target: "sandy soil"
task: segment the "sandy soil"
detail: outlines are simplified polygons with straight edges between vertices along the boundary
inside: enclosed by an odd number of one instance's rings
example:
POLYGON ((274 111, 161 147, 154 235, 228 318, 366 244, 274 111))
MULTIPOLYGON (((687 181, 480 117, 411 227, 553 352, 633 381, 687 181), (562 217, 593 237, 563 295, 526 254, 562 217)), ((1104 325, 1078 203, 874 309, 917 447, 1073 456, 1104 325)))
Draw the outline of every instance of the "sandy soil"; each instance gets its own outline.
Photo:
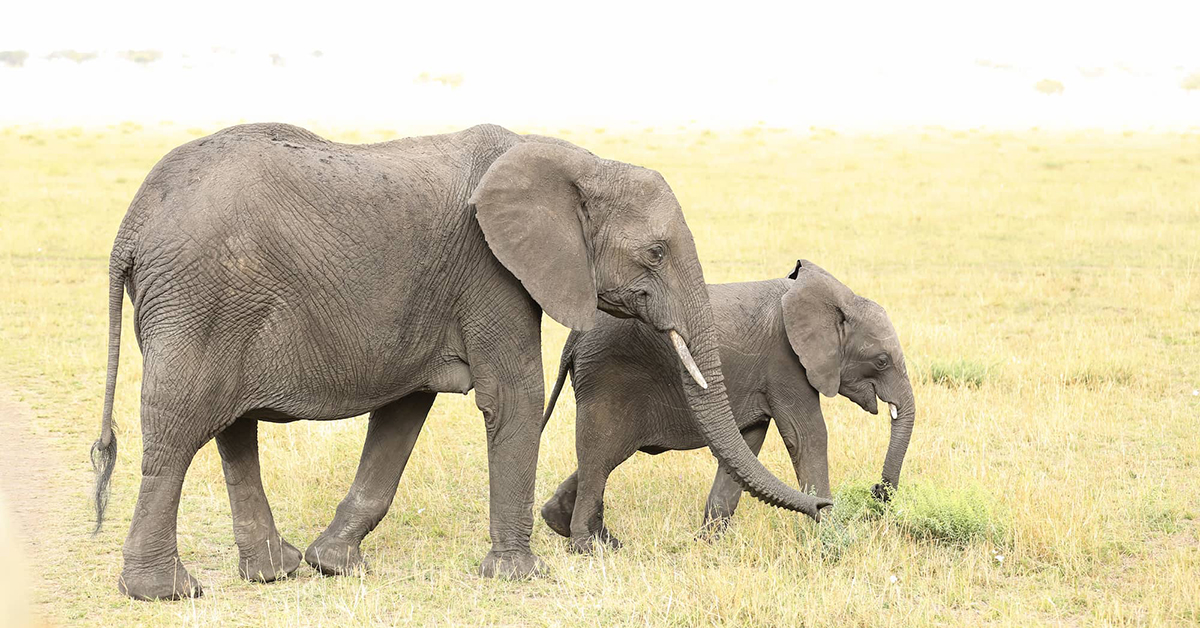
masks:
POLYGON ((38 577, 36 569, 32 568, 46 552, 51 539, 44 532, 63 515, 65 493, 59 488, 66 468, 50 439, 38 436, 32 429, 33 413, 27 406, 16 401, 9 392, 0 390, 0 562, 5 568, 0 571, 0 617, 6 617, 5 625, 13 626, 36 625, 29 612, 31 592, 38 577))

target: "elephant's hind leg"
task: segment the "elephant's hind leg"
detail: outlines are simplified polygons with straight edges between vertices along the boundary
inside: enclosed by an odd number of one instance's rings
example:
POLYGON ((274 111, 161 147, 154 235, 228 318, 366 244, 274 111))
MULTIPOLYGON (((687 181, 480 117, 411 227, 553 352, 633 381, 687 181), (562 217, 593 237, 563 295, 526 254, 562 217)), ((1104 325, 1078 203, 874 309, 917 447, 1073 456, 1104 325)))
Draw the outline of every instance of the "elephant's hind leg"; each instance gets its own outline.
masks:
POLYGON ((179 558, 176 533, 179 503, 185 474, 195 454, 208 438, 194 434, 196 424, 191 420, 143 401, 142 406, 143 441, 142 479, 129 534, 123 548, 124 565, 117 585, 121 592, 135 599, 146 600, 200 597, 203 588, 187 571, 179 558))
POLYGON ((561 536, 571 538, 571 520, 576 501, 578 484, 578 470, 560 484, 552 498, 545 503, 540 511, 544 520, 553 531, 561 536))
POLYGON ((261 481, 258 446, 258 421, 252 418, 241 417, 215 437, 221 457, 230 500, 235 538, 239 552, 239 573, 245 579, 262 582, 269 582, 291 575, 299 566, 302 557, 299 550, 283 539, 277 530, 261 481))
POLYGON ((362 540, 383 518, 390 507, 407 462, 436 395, 432 393, 413 393, 371 413, 362 454, 352 487, 337 508, 334 520, 313 544, 308 547, 304 556, 305 561, 326 575, 344 575, 365 566, 359 547, 362 540))

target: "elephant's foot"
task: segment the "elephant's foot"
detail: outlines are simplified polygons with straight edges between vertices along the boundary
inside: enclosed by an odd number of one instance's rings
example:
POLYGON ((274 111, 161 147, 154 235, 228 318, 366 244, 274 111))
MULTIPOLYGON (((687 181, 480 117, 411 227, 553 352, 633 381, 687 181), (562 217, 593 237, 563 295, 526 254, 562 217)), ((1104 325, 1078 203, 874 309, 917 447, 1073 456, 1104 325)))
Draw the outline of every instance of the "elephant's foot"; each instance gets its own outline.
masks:
POLYGON ((541 510, 541 514, 548 527, 560 536, 570 538, 571 534, 570 525, 573 512, 574 504, 566 504, 559 500, 557 494, 545 503, 541 510))
POLYGON ((367 566, 360 553, 359 544, 323 535, 307 548, 303 560, 326 576, 347 575, 362 570, 366 570, 367 566))
POLYGON ((697 539, 709 542, 714 542, 720 538, 728 530, 731 525, 731 516, 726 515, 707 518, 697 535, 697 539))
POLYGON ((528 550, 520 551, 508 551, 498 552, 492 549, 484 558, 480 568, 480 573, 483 577, 492 578, 525 579, 546 575, 547 571, 545 564, 528 550))
POLYGON ((165 567, 143 567, 126 562, 118 582, 120 592, 136 600, 172 600, 201 597, 203 592, 202 585, 189 574, 178 557, 175 557, 172 563, 165 567))
POLYGON ((570 548, 571 552, 582 554, 592 554, 597 548, 597 544, 602 545, 611 550, 617 550, 624 546, 622 542, 605 527, 603 527, 597 532, 584 537, 572 537, 570 548))
POLYGON ((267 539, 251 548, 239 548, 239 574, 247 580, 259 582, 271 582, 288 577, 298 569, 303 556, 300 551, 277 534, 273 534, 274 540, 267 539))

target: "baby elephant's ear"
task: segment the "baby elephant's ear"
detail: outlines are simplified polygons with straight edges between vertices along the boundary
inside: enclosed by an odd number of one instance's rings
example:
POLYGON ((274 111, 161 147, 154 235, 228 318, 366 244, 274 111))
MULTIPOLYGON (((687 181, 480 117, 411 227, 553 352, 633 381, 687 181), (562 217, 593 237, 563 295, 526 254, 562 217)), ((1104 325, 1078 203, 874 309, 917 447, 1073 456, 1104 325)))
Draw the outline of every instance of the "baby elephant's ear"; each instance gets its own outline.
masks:
POLYGON ((846 316, 844 309, 847 288, 822 269, 802 259, 793 273, 795 282, 782 298, 782 307, 785 330, 790 344, 805 370, 810 384, 822 394, 829 397, 837 396, 840 386, 846 316))
POLYGON ((796 265, 792 272, 786 277, 789 279, 797 279, 802 269, 811 270, 825 275, 833 279, 833 276, 822 268, 808 260, 802 259, 801 260, 797 260, 796 265))

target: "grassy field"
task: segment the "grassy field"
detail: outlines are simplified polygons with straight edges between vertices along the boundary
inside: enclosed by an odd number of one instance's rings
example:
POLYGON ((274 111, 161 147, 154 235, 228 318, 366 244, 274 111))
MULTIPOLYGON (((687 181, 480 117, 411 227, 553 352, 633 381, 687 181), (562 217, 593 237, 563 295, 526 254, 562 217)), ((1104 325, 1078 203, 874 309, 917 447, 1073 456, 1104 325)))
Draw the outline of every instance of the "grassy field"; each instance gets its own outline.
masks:
MULTIPOLYGON (((471 397, 441 396, 419 440, 390 514, 363 545, 372 570, 359 578, 323 579, 306 567, 287 582, 261 586, 238 580, 229 509, 215 444, 199 452, 185 484, 179 528, 182 559, 207 588, 200 601, 150 604, 129 601, 115 591, 122 546, 136 497, 141 446, 137 408, 141 364, 127 308, 115 419, 122 438, 107 526, 91 538, 89 445, 98 433, 105 362, 107 254, 120 219, 145 173, 170 147, 215 130, 126 124, 102 129, 0 129, 0 382, 37 412, 33 430, 63 467, 33 561, 39 613, 55 624, 345 625, 406 623, 576 625, 663 625, 1184 624, 1200 622, 1200 232, 1200 135, 921 131, 885 136, 794 133, 762 128, 734 132, 529 129, 566 138, 605 156, 657 168, 667 177, 685 208, 709 282, 742 281, 784 276, 799 257, 809 258, 888 309, 904 343, 918 403, 917 423, 896 503, 883 509, 863 496, 880 471, 889 431, 884 417, 866 415, 846 399, 825 400, 837 513, 823 525, 743 499, 733 531, 714 544, 693 541, 716 462, 706 450, 634 457, 609 482, 607 520, 627 548, 595 557, 577 557, 538 519, 532 542, 553 573, 534 582, 489 581, 474 575, 488 545, 485 429, 471 397)), ((261 427, 264 482, 284 538, 303 549, 326 526, 352 478, 366 422, 362 419, 261 427)), ((574 405, 568 393, 543 437, 536 498, 540 505, 574 466, 574 405)), ((566 331, 546 318, 543 366, 551 382, 566 331)), ((794 484, 784 448, 773 430, 761 457, 779 475, 794 484)), ((334 139, 357 142, 393 138, 402 132, 315 129, 334 139)))

